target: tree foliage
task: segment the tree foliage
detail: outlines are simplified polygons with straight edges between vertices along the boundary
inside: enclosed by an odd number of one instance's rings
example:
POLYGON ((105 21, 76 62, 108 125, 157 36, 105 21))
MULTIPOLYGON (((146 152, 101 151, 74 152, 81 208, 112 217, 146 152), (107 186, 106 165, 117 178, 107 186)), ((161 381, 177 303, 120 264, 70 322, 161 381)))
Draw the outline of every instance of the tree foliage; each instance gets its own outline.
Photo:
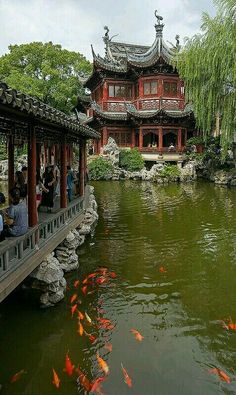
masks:
POLYGON ((221 140, 222 146, 226 148, 227 144, 234 140, 234 134, 236 130, 236 118, 235 114, 236 102, 236 6, 235 0, 214 0, 217 7, 217 15, 212 19, 207 13, 203 14, 202 34, 196 35, 192 38, 187 40, 183 49, 177 56, 177 67, 181 76, 185 83, 187 101, 193 104, 194 111, 197 122, 197 126, 203 131, 205 140, 215 127, 217 114, 220 118, 221 140))
POLYGON ((27 44, 9 46, 10 53, 0 57, 0 80, 5 82, 11 87, 33 96, 58 109, 68 113, 76 103, 76 99, 82 88, 80 80, 82 76, 88 75, 91 71, 91 64, 84 56, 79 53, 69 51, 65 49, 62 49, 61 45, 55 45, 50 42, 48 43, 35 42, 27 44))
POLYGON ((113 171, 114 170, 112 165, 111 162, 106 160, 101 157, 98 157, 89 163, 88 167, 89 173, 89 178, 92 180, 105 180, 111 178, 113 171))
POLYGON ((123 150, 120 152, 119 163, 120 167, 124 168, 125 170, 132 171, 137 171, 141 170, 144 166, 144 161, 141 154, 140 153, 137 148, 133 148, 135 149, 127 150, 123 150))

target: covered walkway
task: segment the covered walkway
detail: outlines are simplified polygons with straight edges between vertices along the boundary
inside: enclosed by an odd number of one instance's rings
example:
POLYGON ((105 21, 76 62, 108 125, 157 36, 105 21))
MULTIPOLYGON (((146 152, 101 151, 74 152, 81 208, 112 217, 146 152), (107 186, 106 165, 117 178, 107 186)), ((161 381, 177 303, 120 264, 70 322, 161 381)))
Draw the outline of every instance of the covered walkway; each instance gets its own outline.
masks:
POLYGON ((57 246, 66 236, 70 229, 75 228, 81 222, 86 198, 85 191, 86 149, 86 139, 100 139, 100 134, 91 128, 82 124, 73 118, 51 107, 32 97, 10 88, 4 83, 0 83, 0 138, 6 142, 8 151, 8 189, 10 190, 14 185, 15 165, 15 148, 27 144, 28 156, 28 202, 29 230, 25 236, 10 238, 0 244, 0 302, 41 263, 43 258, 57 246), (36 201, 36 172, 40 170, 41 166, 55 163, 60 165, 60 199, 57 203, 57 208, 54 213, 41 213, 38 220, 36 201), (73 158, 73 146, 78 146, 79 164, 78 170, 79 178, 79 196, 68 204, 67 197, 67 165, 71 165, 73 158))

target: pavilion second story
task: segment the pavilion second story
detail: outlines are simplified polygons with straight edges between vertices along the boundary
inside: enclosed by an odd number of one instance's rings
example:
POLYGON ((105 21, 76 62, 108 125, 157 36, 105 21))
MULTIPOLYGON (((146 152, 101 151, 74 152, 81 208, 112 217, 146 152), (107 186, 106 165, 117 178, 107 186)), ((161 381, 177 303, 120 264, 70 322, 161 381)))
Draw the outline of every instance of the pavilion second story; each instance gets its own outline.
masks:
POLYGON ((176 44, 170 48, 163 40, 163 28, 162 17, 155 12, 157 20, 155 27, 156 34, 154 42, 151 46, 138 45, 116 42, 110 38, 108 26, 103 28, 107 31, 103 38, 105 45, 105 56, 96 55, 92 47, 94 67, 93 72, 85 85, 91 92, 92 107, 88 108, 87 115, 94 116, 94 111, 99 108, 101 112, 118 113, 127 112, 127 106, 124 104, 132 104, 133 111, 142 112, 148 112, 161 110, 183 112, 185 108, 184 97, 184 86, 183 82, 179 77, 177 70, 173 65, 173 60, 176 53, 179 49, 179 37, 176 35, 176 44))

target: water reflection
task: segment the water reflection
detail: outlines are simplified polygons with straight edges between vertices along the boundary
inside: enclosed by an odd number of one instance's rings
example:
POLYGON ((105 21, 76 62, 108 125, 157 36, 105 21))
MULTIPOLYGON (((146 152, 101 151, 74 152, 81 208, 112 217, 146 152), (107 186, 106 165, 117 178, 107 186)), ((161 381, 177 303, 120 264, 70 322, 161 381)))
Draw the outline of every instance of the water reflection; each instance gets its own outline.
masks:
POLYGON ((94 183, 99 209, 99 222, 93 237, 78 252, 81 265, 79 272, 68 275, 69 289, 66 300, 53 310, 39 311, 31 300, 19 300, 12 296, 0 308, 0 351, 4 361, 0 378, 5 385, 6 395, 27 394, 54 394, 56 390, 51 383, 51 370, 54 366, 60 374, 62 382, 61 394, 84 394, 83 389, 77 389, 75 378, 69 379, 63 372, 65 354, 69 349, 71 358, 91 380, 100 374, 96 356, 97 350, 110 366, 110 375, 103 385, 104 394, 173 395, 226 394, 236 393, 235 372, 236 332, 226 330, 221 323, 231 317, 236 321, 235 287, 236 265, 236 224, 234 220, 236 205, 236 190, 220 189, 206 183, 162 186, 152 184, 135 182, 94 183), (86 336, 80 337, 77 332, 77 322, 70 317, 70 298, 73 291, 73 281, 78 278, 82 279, 101 265, 106 265, 117 273, 117 278, 108 285, 100 285, 94 293, 85 297, 81 294, 82 303, 81 310, 86 311, 95 323, 98 316, 104 316, 114 324, 114 330, 90 328, 98 340, 91 344, 86 336), (209 373, 209 368, 218 367, 227 373, 232 379, 230 384, 219 380, 218 376, 209 373), (29 373, 14 386, 9 384, 9 376, 24 367, 29 373), (124 382, 121 370, 121 361, 133 379, 133 388, 129 389, 124 382), (144 337, 143 342, 136 342, 130 328, 136 328, 144 337), (112 353, 104 348, 106 341, 113 344, 112 353))

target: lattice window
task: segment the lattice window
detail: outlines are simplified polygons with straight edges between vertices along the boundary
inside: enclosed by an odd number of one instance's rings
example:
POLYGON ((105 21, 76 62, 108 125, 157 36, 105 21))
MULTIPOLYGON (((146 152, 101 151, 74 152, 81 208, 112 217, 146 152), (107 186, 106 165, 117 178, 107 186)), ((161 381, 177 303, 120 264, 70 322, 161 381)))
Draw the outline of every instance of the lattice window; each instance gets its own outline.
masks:
POLYGON ((131 144, 131 131, 126 130, 122 131, 114 130, 116 131, 109 131, 108 129, 108 137, 112 137, 116 142, 118 146, 130 146, 131 144))

